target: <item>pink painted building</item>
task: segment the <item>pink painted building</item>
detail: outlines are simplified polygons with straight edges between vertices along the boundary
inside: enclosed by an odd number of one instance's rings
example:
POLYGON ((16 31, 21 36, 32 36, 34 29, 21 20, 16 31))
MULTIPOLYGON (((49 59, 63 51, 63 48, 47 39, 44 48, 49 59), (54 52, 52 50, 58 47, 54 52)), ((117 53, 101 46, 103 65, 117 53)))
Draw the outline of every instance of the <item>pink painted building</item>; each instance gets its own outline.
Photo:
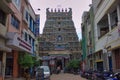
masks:
POLYGON ((1 0, 0 3, 0 80, 4 80, 5 73, 6 61, 6 54, 7 52, 11 52, 11 49, 6 45, 6 41, 8 40, 6 36, 8 25, 9 20, 8 22, 8 16, 9 14, 13 14, 12 10, 9 8, 9 4, 11 0, 7 1, 9 0, 1 0))
POLYGON ((6 44, 8 47, 12 49, 10 53, 9 51, 6 55, 6 60, 7 64, 6 65, 5 76, 7 77, 11 77, 15 78, 20 76, 24 73, 21 73, 21 69, 18 62, 19 55, 21 54, 23 55, 25 53, 31 54, 31 55, 35 56, 35 53, 33 52, 37 51, 35 49, 35 30, 36 26, 35 25, 36 21, 35 23, 36 17, 34 16, 36 16, 29 2, 29 0, 12 0, 10 4, 9 2, 9 7, 10 7, 14 14, 10 14, 8 18, 8 24, 7 35, 6 35, 8 39, 7 43, 6 44))

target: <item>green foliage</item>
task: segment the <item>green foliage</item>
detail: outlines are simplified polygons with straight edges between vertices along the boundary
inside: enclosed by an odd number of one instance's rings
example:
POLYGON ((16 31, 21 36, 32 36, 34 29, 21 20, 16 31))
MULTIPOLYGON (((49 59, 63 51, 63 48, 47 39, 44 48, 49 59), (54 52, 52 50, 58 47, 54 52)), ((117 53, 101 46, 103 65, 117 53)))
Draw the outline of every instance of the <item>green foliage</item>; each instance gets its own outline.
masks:
POLYGON ((38 58, 34 57, 33 56, 34 66, 39 66, 43 63, 42 62, 41 60, 37 60, 37 59, 38 58))
POLYGON ((31 67, 33 67, 34 63, 34 61, 32 57, 32 56, 27 53, 23 54, 25 55, 20 55, 19 58, 19 63, 21 66, 22 67, 25 69, 27 69, 31 67))
POLYGON ((67 65, 67 68, 70 69, 78 69, 80 66, 80 61, 76 59, 73 59, 75 60, 71 60, 67 65))

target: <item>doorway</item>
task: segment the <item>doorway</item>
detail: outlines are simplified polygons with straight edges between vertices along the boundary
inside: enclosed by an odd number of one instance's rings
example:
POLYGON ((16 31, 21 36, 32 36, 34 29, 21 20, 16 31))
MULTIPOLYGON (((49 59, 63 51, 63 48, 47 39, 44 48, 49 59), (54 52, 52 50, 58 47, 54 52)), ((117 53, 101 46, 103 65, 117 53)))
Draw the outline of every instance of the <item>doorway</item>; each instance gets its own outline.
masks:
POLYGON ((60 69, 64 69, 62 67, 62 60, 57 60, 56 67, 58 67, 59 65, 60 69))
POLYGON ((12 77, 13 73, 13 58, 11 57, 7 57, 6 60, 7 64, 6 65, 5 75, 8 77, 12 77))
POLYGON ((101 62, 97 62, 97 70, 99 71, 103 71, 103 61, 101 62))
POLYGON ((109 71, 112 71, 112 57, 110 57, 112 56, 108 57, 109 63, 109 71))

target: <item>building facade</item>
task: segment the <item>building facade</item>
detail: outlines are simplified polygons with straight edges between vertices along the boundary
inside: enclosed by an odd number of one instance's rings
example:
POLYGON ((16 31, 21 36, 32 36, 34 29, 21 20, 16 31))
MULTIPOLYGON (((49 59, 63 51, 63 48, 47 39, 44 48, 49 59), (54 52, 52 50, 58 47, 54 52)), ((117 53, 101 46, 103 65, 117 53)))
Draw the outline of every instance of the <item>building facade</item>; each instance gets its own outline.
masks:
MULTIPOLYGON (((94 56, 92 56, 93 58, 92 59, 94 60, 93 65, 93 69, 101 71, 107 70, 116 72, 120 70, 120 63, 119 65, 120 59, 119 60, 120 52, 120 39, 119 41, 120 35, 120 21, 119 23, 120 19, 120 1, 118 0, 92 0, 92 3, 90 7, 93 9, 93 14, 92 14, 93 16, 91 21, 93 22, 92 25, 93 23, 92 27, 93 25, 92 31, 93 29, 94 34, 92 34, 93 36, 93 42, 94 42, 93 44, 95 45, 93 49, 94 49, 92 55, 94 56)), ((89 35, 86 31, 86 35, 85 36, 87 40, 87 35, 89 35)), ((86 44, 90 42, 88 40, 87 43, 83 45, 86 46, 88 45, 86 44)), ((87 20, 86 22, 83 23, 87 24, 87 20)), ((85 26, 88 27, 89 27, 89 25, 85 26)), ((87 68, 91 68, 90 66, 87 68)), ((85 30, 83 29, 82 29, 83 31, 82 32, 85 30)), ((89 64, 89 63, 90 62, 86 63, 89 64)), ((89 30, 88 28, 87 30, 89 30)), ((88 49, 87 51, 89 51, 88 49)), ((83 38, 84 40, 84 37, 83 38)))
POLYGON ((74 28, 74 23, 72 19, 72 10, 71 8, 67 9, 63 10, 65 9, 59 10, 61 9, 56 10, 55 8, 54 12, 52 8, 50 12, 50 10, 48 7, 46 10, 46 21, 44 27, 42 36, 41 36, 43 40, 41 40, 40 45, 40 54, 44 55, 43 56, 43 59, 47 59, 50 61, 44 60, 48 62, 49 63, 44 63, 44 65, 49 64, 53 70, 58 66, 61 66, 61 69, 65 69, 64 68, 69 60, 71 59, 69 58, 74 59, 80 59, 81 54, 80 50, 80 46, 78 38, 75 27, 74 28))
POLYGON ((93 8, 91 7, 89 11, 85 11, 82 16, 82 22, 81 26, 82 32, 82 69, 83 71, 87 69, 88 70, 89 69, 93 69, 94 67, 94 53, 93 55, 94 51, 94 44, 95 46, 94 41, 94 26, 93 22, 94 24, 94 19, 93 8))
POLYGON ((39 37, 40 33, 39 29, 40 25, 40 15, 38 14, 36 14, 36 18, 35 25, 36 29, 35 27, 35 52, 38 60, 40 58, 39 53, 39 37))
POLYGON ((36 50, 35 43, 36 39, 36 35, 40 34, 39 33, 38 31, 39 27, 39 15, 36 15, 29 1, 30 0, 2 0, 0 3, 0 37, 0 80, 4 80, 4 76, 5 77, 11 77, 15 78, 19 76, 24 73, 20 73, 21 71, 18 61, 18 59, 20 55, 24 55, 24 53, 27 53, 33 56, 37 56, 36 55, 35 53, 39 53, 36 50), (2 77, 3 79, 1 79, 2 77))
POLYGON ((120 19, 120 1, 118 0, 94 0, 92 1, 93 5, 94 11, 95 16, 94 21, 95 40, 95 54, 97 54, 96 59, 96 69, 101 70, 109 70, 118 71, 120 68, 120 63, 119 65, 120 58, 119 60, 120 54, 120 47, 119 43, 120 45, 120 39, 119 41, 120 35, 119 27, 120 21, 119 23, 120 19), (104 66, 101 66, 102 65, 104 66))
POLYGON ((88 33, 87 35, 88 30, 87 32, 87 25, 88 27, 86 19, 87 21, 88 17, 87 17, 89 12, 84 12, 82 16, 82 22, 81 26, 82 34, 82 64, 81 65, 83 72, 86 68, 87 70, 87 51, 88 53, 87 41, 88 41, 87 37, 88 33))
POLYGON ((5 0, 1 0, 0 3, 0 80, 4 80, 5 74, 6 60, 6 54, 7 52, 11 52, 11 49, 6 45, 7 37, 6 37, 8 25, 8 18, 9 14, 12 14, 13 12, 9 7, 9 3, 12 1, 5 0))

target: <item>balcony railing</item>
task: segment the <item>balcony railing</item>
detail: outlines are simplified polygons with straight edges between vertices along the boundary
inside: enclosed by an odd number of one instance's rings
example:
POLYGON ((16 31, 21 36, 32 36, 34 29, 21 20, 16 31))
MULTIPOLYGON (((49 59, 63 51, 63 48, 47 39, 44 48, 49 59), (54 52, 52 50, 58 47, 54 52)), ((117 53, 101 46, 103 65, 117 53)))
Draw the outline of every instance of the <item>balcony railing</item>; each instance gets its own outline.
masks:
POLYGON ((109 32, 109 28, 107 27, 105 28, 100 30, 100 36, 97 38, 99 39, 103 36, 109 32))

